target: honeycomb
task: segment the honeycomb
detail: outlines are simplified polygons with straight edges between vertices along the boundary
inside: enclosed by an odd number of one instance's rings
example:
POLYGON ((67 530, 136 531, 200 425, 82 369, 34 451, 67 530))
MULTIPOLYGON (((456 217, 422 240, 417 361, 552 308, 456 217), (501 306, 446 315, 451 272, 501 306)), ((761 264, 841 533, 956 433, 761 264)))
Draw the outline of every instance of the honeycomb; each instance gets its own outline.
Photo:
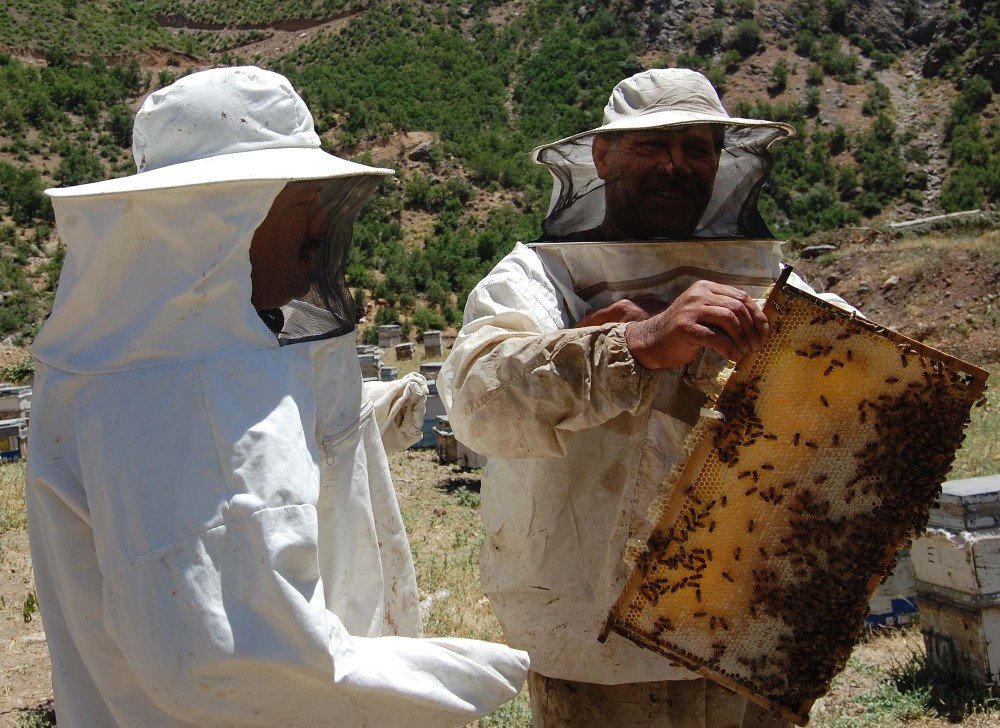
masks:
POLYGON ((651 509, 654 528, 644 548, 637 549, 631 574, 605 625, 604 638, 610 630, 671 658, 803 726, 812 703, 826 692, 862 633, 869 600, 879 581, 891 572, 897 554, 923 526, 963 438, 971 407, 982 399, 987 372, 835 308, 786 284, 787 272, 770 291, 764 309, 772 329, 763 347, 736 366, 710 411, 705 412, 688 440, 689 458, 674 470, 651 509))

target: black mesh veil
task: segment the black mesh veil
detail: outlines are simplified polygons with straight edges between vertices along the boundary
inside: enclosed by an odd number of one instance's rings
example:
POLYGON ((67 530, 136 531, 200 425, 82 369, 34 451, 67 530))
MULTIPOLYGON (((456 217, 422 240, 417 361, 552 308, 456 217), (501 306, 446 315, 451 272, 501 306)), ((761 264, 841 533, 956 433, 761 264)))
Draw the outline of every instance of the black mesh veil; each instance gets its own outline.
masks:
POLYGON ((312 258, 310 268, 311 288, 306 295, 282 307, 283 321, 278 338, 281 345, 336 337, 350 333, 355 329, 357 317, 351 294, 346 282, 346 268, 355 220, 363 205, 377 188, 382 179, 382 175, 362 175, 324 180, 322 188, 323 202, 326 220, 316 251, 312 258))
MULTIPOLYGON (((690 237, 707 238, 759 238, 772 236, 757 209, 758 194, 772 165, 769 144, 789 133, 783 125, 747 125, 710 122, 724 128, 718 166, 710 199, 690 237)), ((605 180, 600 177, 593 159, 593 143, 597 131, 573 137, 536 150, 536 160, 547 166, 555 179, 549 213, 543 223, 542 240, 586 241, 601 240, 601 229, 606 215, 605 180)), ((687 125, 670 125, 673 130, 687 125)), ((656 127, 646 127, 643 131, 653 131, 656 127)), ((626 129, 611 133, 627 133, 626 129)))

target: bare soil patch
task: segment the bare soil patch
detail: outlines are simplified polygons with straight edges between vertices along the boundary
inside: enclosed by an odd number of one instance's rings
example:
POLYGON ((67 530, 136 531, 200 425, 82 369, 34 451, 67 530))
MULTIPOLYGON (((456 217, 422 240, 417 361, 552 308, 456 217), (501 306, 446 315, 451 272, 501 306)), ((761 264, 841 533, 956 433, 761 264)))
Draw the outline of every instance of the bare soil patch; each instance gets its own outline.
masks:
POLYGON ((20 711, 34 708, 52 697, 50 666, 43 627, 38 612, 31 612, 34 586, 26 532, 22 530, 0 534, 0 726, 19 725, 16 716, 20 711))
POLYGON ((870 229, 812 237, 810 244, 832 242, 840 246, 836 251, 812 260, 793 261, 794 267, 815 289, 836 292, 875 322, 978 365, 1000 361, 1000 230, 975 233, 938 234, 915 237, 898 237, 870 229))

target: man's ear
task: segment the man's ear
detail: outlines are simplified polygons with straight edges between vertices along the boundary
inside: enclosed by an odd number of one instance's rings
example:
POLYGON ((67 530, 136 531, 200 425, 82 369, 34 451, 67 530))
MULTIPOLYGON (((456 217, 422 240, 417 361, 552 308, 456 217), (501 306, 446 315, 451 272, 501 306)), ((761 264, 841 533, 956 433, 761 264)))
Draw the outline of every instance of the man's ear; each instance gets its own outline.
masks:
POLYGON ((608 158, 609 158, 611 143, 611 136, 607 134, 599 134, 594 137, 592 144, 592 156, 599 178, 606 180, 606 175, 609 165, 608 158))

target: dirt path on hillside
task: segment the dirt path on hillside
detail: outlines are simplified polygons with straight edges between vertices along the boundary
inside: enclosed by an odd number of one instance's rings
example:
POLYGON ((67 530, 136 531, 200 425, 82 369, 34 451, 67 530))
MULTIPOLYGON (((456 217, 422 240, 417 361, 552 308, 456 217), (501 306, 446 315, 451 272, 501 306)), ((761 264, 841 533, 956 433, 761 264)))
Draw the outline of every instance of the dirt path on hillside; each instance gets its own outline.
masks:
POLYGON ((241 25, 229 27, 204 23, 170 24, 166 27, 196 30, 221 35, 225 37, 244 33, 249 30, 259 30, 268 34, 266 38, 247 42, 236 42, 221 52, 236 53, 241 56, 254 59, 279 57, 289 54, 321 34, 337 32, 348 25, 353 19, 366 12, 367 7, 318 20, 282 21, 257 26, 241 25))
POLYGON ((911 145, 928 152, 928 162, 916 166, 927 172, 927 193, 919 208, 909 211, 915 215, 930 215, 935 211, 949 163, 949 153, 946 145, 945 124, 955 94, 951 84, 939 80, 923 79, 920 73, 921 56, 914 51, 902 56, 902 73, 891 67, 882 71, 883 78, 891 90, 892 103, 896 112, 897 129, 901 132, 912 131, 915 135, 911 145))

